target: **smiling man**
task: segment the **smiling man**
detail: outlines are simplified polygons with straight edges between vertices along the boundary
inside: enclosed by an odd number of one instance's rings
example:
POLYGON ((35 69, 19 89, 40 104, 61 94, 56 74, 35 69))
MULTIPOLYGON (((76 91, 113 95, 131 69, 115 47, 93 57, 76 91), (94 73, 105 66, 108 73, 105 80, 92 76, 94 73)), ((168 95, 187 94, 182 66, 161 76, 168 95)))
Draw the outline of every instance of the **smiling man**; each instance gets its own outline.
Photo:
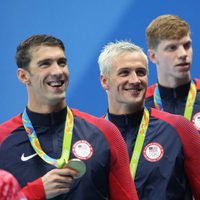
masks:
POLYGON ((139 52, 122 53, 116 56, 112 59, 112 63, 110 66, 110 72, 113 72, 107 74, 108 76, 101 75, 101 81, 102 85, 106 91, 108 96, 109 111, 117 114, 121 114, 125 112, 127 113, 132 112, 136 112, 144 107, 144 102, 143 100, 145 96, 146 90, 148 84, 147 73, 147 61, 142 53, 138 51, 139 52), (130 83, 127 83, 127 76, 131 76, 130 83), (134 106, 132 105, 134 101, 134 106))
POLYGON ((108 105, 108 110, 104 118, 110 121, 118 127, 127 145, 129 155, 131 171, 135 182, 139 198, 140 199, 158 200, 183 199, 192 200, 194 195, 198 200, 200 196, 200 172, 199 168, 200 162, 200 136, 197 131, 189 121, 182 116, 169 114, 169 113, 159 111, 155 109, 145 108, 144 104, 145 100, 145 95, 148 83, 148 62, 147 57, 144 53, 141 48, 130 42, 126 41, 120 41, 107 44, 103 49, 99 57, 98 61, 100 69, 100 76, 101 84, 107 93, 108 105))
POLYGON ((148 88, 146 99, 146 107, 154 107, 160 110, 166 111, 171 113, 176 114, 182 115, 189 120, 192 121, 196 129, 200 131, 199 119, 200 115, 200 79, 191 79, 191 75, 190 70, 192 63, 192 52, 193 54, 191 35, 189 26, 187 22, 177 16, 173 15, 161 15, 152 21, 149 25, 146 30, 146 34, 148 49, 148 54, 151 61, 156 65, 158 82, 148 88))
POLYGON ((0 168, 6 170, 14 175, 18 181, 27 199, 32 200, 52 199, 95 200, 115 199, 134 200, 138 200, 137 195, 131 174, 128 159, 128 155, 124 141, 116 127, 109 122, 68 107, 66 103, 66 91, 69 80, 69 75, 64 45, 61 40, 49 35, 34 35, 19 44, 16 55, 16 59, 18 67, 18 79, 26 86, 28 94, 28 102, 24 111, 17 116, 0 125, 0 168))

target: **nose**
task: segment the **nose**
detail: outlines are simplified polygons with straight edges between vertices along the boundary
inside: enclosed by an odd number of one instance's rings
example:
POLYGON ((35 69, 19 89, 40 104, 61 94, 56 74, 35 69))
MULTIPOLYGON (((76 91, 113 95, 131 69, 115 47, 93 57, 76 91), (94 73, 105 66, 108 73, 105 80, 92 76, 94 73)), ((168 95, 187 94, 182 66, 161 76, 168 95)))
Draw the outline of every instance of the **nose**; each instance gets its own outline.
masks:
POLYGON ((187 51, 182 44, 179 48, 178 55, 180 59, 186 59, 187 55, 187 51))
POLYGON ((140 82, 140 80, 136 72, 132 72, 129 79, 129 82, 135 84, 139 84, 140 82))
POLYGON ((59 63, 56 62, 52 64, 51 70, 51 74, 54 75, 58 75, 62 74, 62 67, 57 64, 59 63))

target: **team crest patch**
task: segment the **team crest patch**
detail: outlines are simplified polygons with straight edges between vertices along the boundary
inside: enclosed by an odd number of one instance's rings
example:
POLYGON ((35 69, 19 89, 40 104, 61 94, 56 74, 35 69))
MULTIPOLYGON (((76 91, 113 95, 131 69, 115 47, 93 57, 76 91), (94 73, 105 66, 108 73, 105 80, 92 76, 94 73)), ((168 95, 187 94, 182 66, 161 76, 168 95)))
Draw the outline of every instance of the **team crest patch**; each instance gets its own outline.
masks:
POLYGON ((197 113, 193 116, 192 120, 193 124, 198 131, 200 131, 200 112, 198 113, 197 113))
POLYGON ((158 143, 154 142, 152 143, 148 143, 150 144, 146 145, 143 151, 143 154, 146 159, 147 160, 151 162, 156 162, 162 159, 162 158, 164 154, 164 150, 163 147, 158 143))
POLYGON ((72 150, 73 154, 78 158, 82 160, 88 160, 93 154, 93 148, 90 143, 89 143, 85 140, 80 140, 78 141, 73 145, 72 150))

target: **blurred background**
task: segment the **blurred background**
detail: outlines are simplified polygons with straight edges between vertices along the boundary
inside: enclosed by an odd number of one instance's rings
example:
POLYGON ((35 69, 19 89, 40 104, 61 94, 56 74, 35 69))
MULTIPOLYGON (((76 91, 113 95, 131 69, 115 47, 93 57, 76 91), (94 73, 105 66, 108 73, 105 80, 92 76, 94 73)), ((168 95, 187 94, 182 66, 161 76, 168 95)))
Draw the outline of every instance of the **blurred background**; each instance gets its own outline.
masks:
MULTIPOLYGON (((193 65, 191 71, 193 77, 200 78, 200 48, 200 28, 199 24, 200 16, 198 13, 200 9, 200 1, 182 0, 178 0, 174 1, 170 0, 163 1, 159 0, 91 0, 80 1, 76 0, 71 1, 67 0, 19 0, 15 1, 11 0, 0 0, 0 70, 1 68, 0 89, 1 93, 0 98, 0 123, 21 112, 22 112, 27 102, 26 87, 19 82, 16 75, 17 67, 15 63, 15 56, 16 48, 20 41, 34 34, 50 34, 59 38, 65 43, 69 69, 70 73, 70 81, 67 93, 67 103, 70 107, 77 108, 82 111, 85 111, 96 116, 102 116, 107 110, 107 101, 106 94, 100 85, 99 74, 99 70, 97 62, 98 56, 103 46, 108 42, 118 40, 130 40, 143 48, 145 52, 147 51, 145 37, 145 29, 152 19, 162 14, 175 14, 186 20, 189 24, 192 32, 193 54, 193 65)), ((153 64, 149 62, 149 85, 156 81, 156 70, 153 64)))

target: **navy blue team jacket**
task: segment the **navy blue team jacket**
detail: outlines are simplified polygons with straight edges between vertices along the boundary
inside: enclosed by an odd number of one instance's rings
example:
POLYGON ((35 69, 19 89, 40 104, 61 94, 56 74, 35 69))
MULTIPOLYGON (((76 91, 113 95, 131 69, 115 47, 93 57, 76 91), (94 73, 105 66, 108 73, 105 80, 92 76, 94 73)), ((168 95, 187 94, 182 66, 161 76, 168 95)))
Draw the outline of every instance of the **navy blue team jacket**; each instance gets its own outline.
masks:
MULTIPOLYGON (((174 114, 184 115, 184 112, 188 94, 188 92, 190 88, 190 83, 183 85, 173 89, 174 88, 167 88, 162 86, 158 84, 159 91, 161 96, 162 102, 163 107, 164 111, 174 114)), ((191 120, 197 130, 200 131, 200 79, 194 79, 195 84, 197 89, 197 93, 195 101, 193 108, 192 118, 191 120)), ((147 90, 145 102, 146 107, 150 107, 155 108, 153 97, 156 84, 155 84, 151 86, 147 89, 147 90)))
MULTIPOLYGON (((77 110, 73 110, 74 118, 74 125, 72 142, 70 158, 79 158, 85 162, 87 170, 85 175, 81 178, 75 180, 69 193, 57 197, 52 199, 95 200, 103 200, 108 198, 113 199, 119 198, 122 199, 137 199, 137 196, 132 178, 130 174, 128 155, 124 141, 116 127, 106 120, 97 118, 84 113, 82 113, 77 110)), ((20 115, 19 115, 0 126, 1 137, 0 158, 0 168, 9 171, 15 176, 22 187, 26 186, 28 182, 33 182, 55 167, 48 164, 41 159, 34 151, 25 132, 20 115), (4 140, 5 135, 9 136, 4 140)), ((34 113, 29 110, 27 112, 38 136, 41 145, 45 153, 54 158, 59 158, 62 150, 63 134, 66 116, 66 109, 64 109, 58 113, 48 114, 42 114, 34 113)), ((34 199, 34 195, 31 196, 29 191, 30 199, 34 199)))
MULTIPOLYGON (((181 116, 171 114, 153 109, 149 109, 150 115, 150 119, 143 147, 136 172, 135 183, 139 199, 144 200, 192 200, 192 190, 194 195, 200 199, 200 136, 190 122, 181 116)), ((117 126, 121 133, 127 145, 130 158, 131 159, 132 154, 143 113, 143 109, 142 111, 134 114, 122 115, 114 115, 109 113, 108 116, 109 120, 117 126)))

